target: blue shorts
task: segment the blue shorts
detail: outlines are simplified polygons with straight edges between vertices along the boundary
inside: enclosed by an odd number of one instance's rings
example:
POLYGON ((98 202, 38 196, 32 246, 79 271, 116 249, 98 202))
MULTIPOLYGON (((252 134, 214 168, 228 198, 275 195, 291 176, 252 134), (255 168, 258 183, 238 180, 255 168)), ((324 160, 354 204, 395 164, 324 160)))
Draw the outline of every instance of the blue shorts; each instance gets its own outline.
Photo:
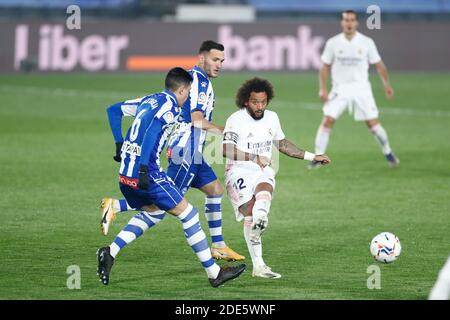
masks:
POLYGON ((183 195, 171 180, 167 177, 166 173, 157 171, 152 171, 148 173, 150 184, 148 190, 143 190, 130 186, 131 184, 127 185, 122 183, 119 183, 121 191, 129 205, 133 208, 140 210, 143 206, 150 205, 156 205, 161 210, 167 211, 174 208, 177 205, 183 200, 183 195))
POLYGON ((200 188, 211 182, 217 180, 217 177, 212 169, 202 156, 200 164, 184 162, 181 164, 176 164, 170 159, 167 171, 167 175, 170 177, 181 192, 184 195, 190 187, 200 188))

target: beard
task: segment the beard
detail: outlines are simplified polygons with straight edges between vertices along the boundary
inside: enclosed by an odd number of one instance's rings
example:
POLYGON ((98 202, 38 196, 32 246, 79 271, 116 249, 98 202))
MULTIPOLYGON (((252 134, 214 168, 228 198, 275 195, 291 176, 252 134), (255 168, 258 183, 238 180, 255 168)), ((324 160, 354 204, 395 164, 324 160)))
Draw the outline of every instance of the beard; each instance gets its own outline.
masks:
POLYGON ((248 107, 247 106, 247 111, 251 117, 255 120, 261 120, 264 116, 264 110, 263 110, 260 112, 254 112, 248 107))

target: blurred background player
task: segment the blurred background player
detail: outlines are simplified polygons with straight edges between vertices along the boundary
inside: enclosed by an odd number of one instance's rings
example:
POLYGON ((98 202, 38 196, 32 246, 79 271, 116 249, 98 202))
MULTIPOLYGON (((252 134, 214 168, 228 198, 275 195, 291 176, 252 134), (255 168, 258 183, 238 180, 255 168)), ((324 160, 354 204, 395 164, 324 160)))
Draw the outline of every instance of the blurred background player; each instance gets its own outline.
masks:
MULTIPOLYGON (((168 154, 169 162, 167 174, 184 195, 191 186, 200 190, 205 194, 205 215, 207 220, 212 242, 212 254, 214 258, 239 261, 246 259, 226 245, 222 232, 222 215, 221 204, 224 191, 213 170, 203 157, 203 151, 207 132, 223 135, 223 127, 212 122, 212 114, 214 106, 214 92, 210 78, 218 77, 224 61, 224 45, 207 39, 201 44, 198 54, 198 65, 189 71, 194 80, 187 100, 182 108, 179 123, 176 127, 169 141, 168 154)), ((108 115, 110 124, 116 143, 116 154, 113 159, 120 162, 122 143, 123 139, 121 129, 122 116, 136 116, 136 105, 146 97, 115 104, 108 108, 108 115)), ((101 224, 103 233, 107 235, 110 223, 114 220, 116 213, 132 210, 125 199, 118 200, 109 198, 104 198, 101 204, 102 219, 101 224)))
POLYGON ((272 271, 265 263, 262 256, 262 245, 261 234, 266 230, 273 192, 275 188, 275 171, 271 166, 272 146, 275 144, 280 152, 294 158, 315 161, 323 165, 327 165, 330 161, 327 155, 316 155, 299 148, 285 138, 278 116, 275 112, 265 109, 274 96, 272 85, 265 79, 254 78, 245 82, 238 90, 236 98, 236 104, 240 110, 232 114, 227 120, 224 132, 223 147, 223 154, 227 159, 225 175, 227 191, 235 211, 237 221, 244 219, 244 236, 253 264, 253 276, 268 278, 281 278, 280 274, 272 271))
MULTIPOLYGON (((323 108, 324 118, 317 131, 315 142, 315 154, 322 154, 326 152, 330 134, 335 122, 347 108, 352 112, 356 121, 365 121, 370 131, 380 145, 383 153, 390 166, 394 167, 398 166, 400 161, 394 154, 391 149, 386 131, 382 126, 378 118, 378 110, 373 95, 368 75, 369 64, 374 64, 383 84, 386 97, 390 99, 395 94, 389 82, 387 69, 380 56, 373 40, 357 31, 358 24, 356 11, 348 10, 342 13, 341 25, 343 32, 331 38, 327 41, 321 57, 323 63, 319 72, 320 98, 325 104, 323 108), (327 88, 327 81, 331 69, 332 88, 329 94, 327 88)), ((308 168, 320 167, 320 163, 312 161, 308 168)))
POLYGON ((108 285, 110 273, 116 257, 122 249, 163 219, 166 211, 177 217, 181 222, 188 243, 196 254, 207 274, 211 285, 216 287, 231 279, 236 278, 245 270, 245 265, 219 267, 212 258, 208 242, 199 222, 198 211, 185 199, 180 191, 166 175, 160 166, 160 155, 166 143, 170 125, 177 119, 181 111, 181 107, 188 97, 192 80, 191 74, 181 68, 175 68, 170 70, 166 77, 164 91, 150 96, 137 107, 137 114, 128 132, 122 147, 121 162, 119 173, 120 190, 131 207, 143 210, 134 216, 116 237, 110 246, 98 249, 97 253, 99 278, 103 284, 108 285))

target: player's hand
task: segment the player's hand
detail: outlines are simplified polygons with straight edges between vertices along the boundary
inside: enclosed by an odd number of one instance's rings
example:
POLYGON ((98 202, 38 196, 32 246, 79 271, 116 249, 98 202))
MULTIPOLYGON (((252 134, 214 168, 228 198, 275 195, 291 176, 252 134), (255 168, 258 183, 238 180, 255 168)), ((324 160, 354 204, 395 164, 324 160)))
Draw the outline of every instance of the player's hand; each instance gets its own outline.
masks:
POLYGON ((255 162, 263 169, 267 166, 271 164, 271 159, 264 156, 258 155, 256 156, 255 162))
POLYGON ((320 163, 322 164, 320 165, 326 165, 330 163, 331 161, 327 155, 325 154, 321 154, 323 155, 317 155, 314 157, 314 161, 316 161, 320 163))
POLYGON ((144 190, 148 190, 149 186, 149 181, 147 173, 148 173, 148 166, 144 165, 140 165, 138 173, 139 174, 138 187, 139 189, 144 190))
POLYGON ((121 150, 123 143, 124 142, 119 142, 117 143, 116 144, 116 153, 114 157, 113 158, 115 161, 120 163, 121 161, 121 150))
POLYGON ((394 91, 392 87, 390 85, 386 85, 385 87, 384 85, 385 94, 387 99, 392 99, 394 95, 394 91))
POLYGON ((319 94, 319 96, 320 100, 324 102, 328 101, 328 93, 327 89, 320 89, 319 94))

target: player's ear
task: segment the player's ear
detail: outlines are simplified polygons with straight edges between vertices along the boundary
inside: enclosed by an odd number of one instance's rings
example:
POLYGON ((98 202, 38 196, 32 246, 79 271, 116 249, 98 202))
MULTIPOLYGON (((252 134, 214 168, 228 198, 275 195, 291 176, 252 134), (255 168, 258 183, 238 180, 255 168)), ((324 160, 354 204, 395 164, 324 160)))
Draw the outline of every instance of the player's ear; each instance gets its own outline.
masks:
POLYGON ((205 61, 206 58, 204 54, 202 53, 201 52, 198 56, 199 64, 203 65, 205 61))

